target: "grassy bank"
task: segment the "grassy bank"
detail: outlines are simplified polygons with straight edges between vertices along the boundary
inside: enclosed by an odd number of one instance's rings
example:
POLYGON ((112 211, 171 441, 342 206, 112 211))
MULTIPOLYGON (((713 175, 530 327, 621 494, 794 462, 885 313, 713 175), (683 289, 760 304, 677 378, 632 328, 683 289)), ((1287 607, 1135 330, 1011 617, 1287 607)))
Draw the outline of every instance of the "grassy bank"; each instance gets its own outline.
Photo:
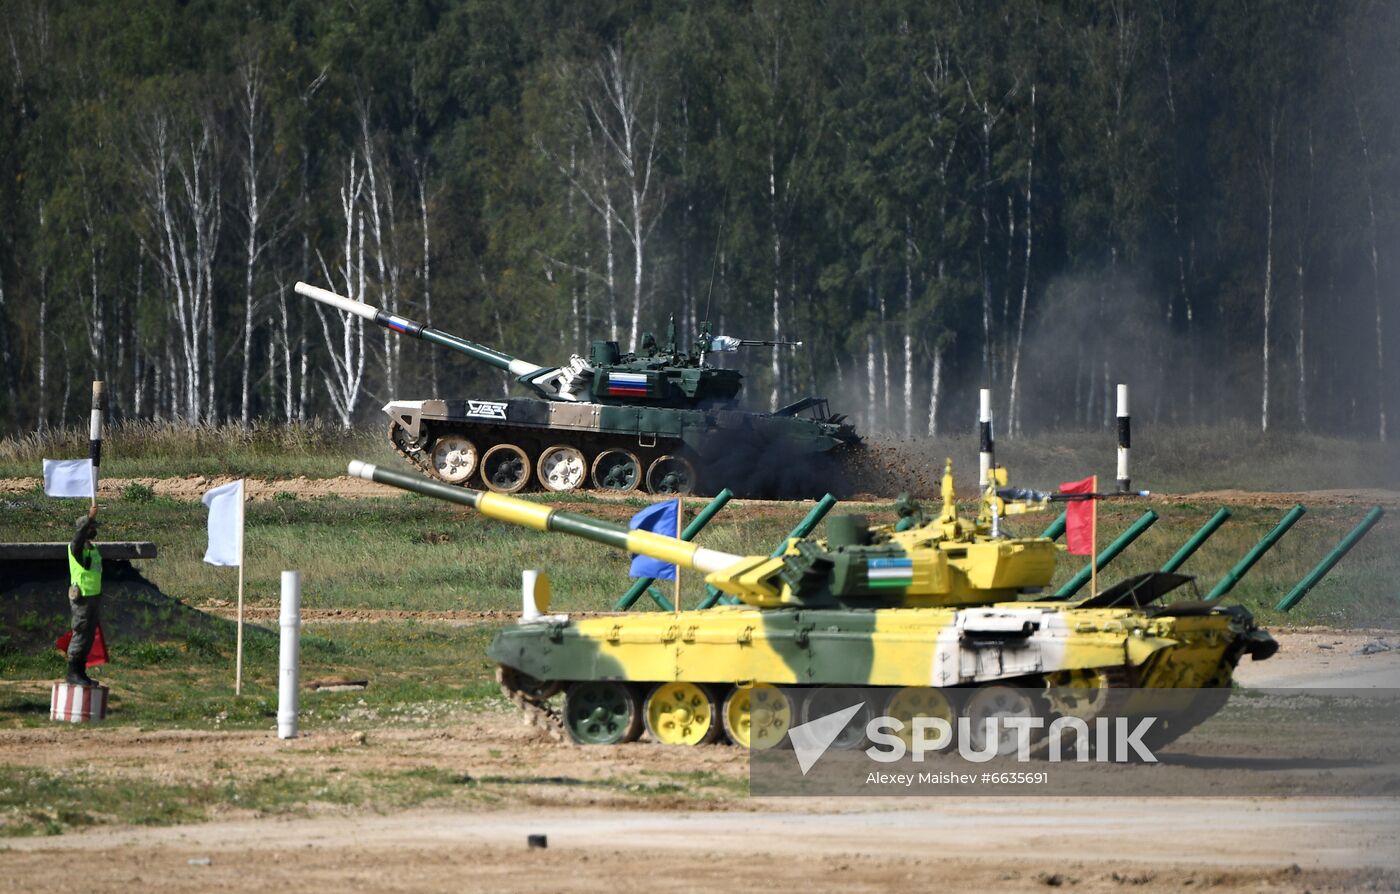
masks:
MULTIPOLYGON (((365 691, 307 694, 303 714, 303 724, 310 730, 332 728, 350 721, 370 726, 423 721, 423 710, 439 714, 503 700, 494 681, 494 666, 488 663, 484 652, 495 628, 489 625, 460 626, 404 621, 388 624, 366 623, 306 624, 302 638, 301 667, 306 682, 326 678, 370 680, 372 685, 365 691)), ((148 729, 269 729, 276 714, 278 645, 274 635, 249 635, 245 642, 244 697, 233 697, 234 642, 192 644, 156 637, 141 643, 113 643, 113 662, 94 673, 112 688, 110 708, 120 723, 148 729)), ((56 651, 0 656, 0 675, 12 685, 0 685, 0 724, 14 726, 48 724, 48 681, 63 676, 63 659, 56 651), (16 681, 40 681, 43 687, 23 685, 16 681)))
MULTIPOLYGON (((281 569, 299 569, 304 575, 304 604, 309 608, 355 608, 421 611, 515 609, 522 567, 543 569, 551 575, 556 606, 562 611, 607 610, 628 585, 628 557, 581 540, 514 528, 460 508, 413 495, 368 499, 278 499, 248 505, 246 595, 251 605, 276 606, 281 569)), ((1396 550, 1395 519, 1387 516, 1299 607, 1285 617, 1272 606, 1362 517, 1361 507, 1315 506, 1230 596, 1268 623, 1322 623, 1347 626, 1400 626, 1400 550, 1396 550)), ((140 563, 142 572, 166 593, 195 605, 228 604, 235 596, 236 570, 204 565, 206 510, 196 501, 157 497, 140 500, 118 499, 103 506, 104 539, 155 539, 161 558, 140 563)), ((798 522, 810 504, 735 505, 726 508, 700 538, 707 546, 740 554, 767 553, 798 522)), ((1155 506, 1162 518, 1104 574, 1106 581, 1158 567, 1218 508, 1212 503, 1155 506)), ((1237 506, 1232 518, 1184 568, 1209 588, 1281 517, 1284 509, 1237 506)), ((65 540, 69 535, 71 505, 31 493, 10 499, 0 518, 0 540, 65 540)), ((621 502, 572 496, 566 507, 621 522, 643 505, 641 498, 621 502)), ((1148 509, 1139 501, 1116 501, 1101 510, 1102 544, 1148 509)), ((683 573, 682 604, 694 606, 703 596, 700 580, 683 573)), ((1009 529, 1038 534, 1051 516, 1019 518, 1009 529)), ((847 504, 845 508, 891 519, 889 504, 847 504)), ((1055 585, 1069 578, 1083 563, 1063 557, 1055 585)))
MULTIPOLYGON (((1284 431, 1264 434, 1245 424, 1187 428, 1146 424, 1139 419, 1134 429, 1133 476, 1140 486, 1159 491, 1184 492, 1226 488, 1289 491, 1329 488, 1400 488, 1400 442, 1389 444, 1284 431)), ((104 443, 103 472, 108 477, 152 477, 222 475, 268 478, 329 477, 343 474, 348 460, 356 458, 402 465, 378 423, 348 432, 320 423, 296 426, 262 425, 251 427, 134 423, 111 427, 104 443)), ((1059 432, 1020 438, 1001 437, 997 444, 998 460, 1010 468, 1013 482, 1039 487, 1096 473, 1108 479, 1115 473, 1115 434, 1107 431, 1059 432)), ((908 488, 935 492, 944 457, 952 457, 964 474, 976 468, 977 439, 970 425, 967 430, 933 439, 871 438, 868 466, 874 491, 888 497, 908 488)), ((0 477, 36 477, 43 458, 79 457, 87 454, 87 429, 74 428, 0 437, 0 477)))
MULTIPOLYGON (((108 824, 166 825, 223 818, 312 815, 362 810, 384 812, 416 807, 476 809, 542 797, 624 805, 672 799, 693 807, 742 795, 748 780, 738 764, 721 772, 669 767, 662 761, 579 767, 562 746, 545 743, 523 750, 519 710, 501 697, 484 651, 497 625, 407 621, 384 623, 307 623, 302 634, 303 680, 327 677, 369 680, 365 691, 301 693, 300 738, 284 745, 274 738, 277 693, 277 649, 273 635, 248 637, 243 696, 233 696, 233 642, 194 646, 173 639, 114 644, 114 662, 94 672, 112 690, 108 722, 90 729, 49 722, 48 682, 63 675, 58 653, 0 654, 0 747, 11 759, 0 756, 0 837, 52 835, 108 824)), ((730 749, 714 757, 722 767, 730 749)))
MULTIPOLYGON (((349 458, 398 462, 398 456, 389 445, 382 428, 346 431, 320 422, 293 426, 258 424, 246 430, 236 425, 219 426, 137 422, 111 426, 104 434, 102 469, 105 477, 151 477, 225 475, 271 478, 330 477, 343 474, 349 458)), ((42 458, 86 457, 88 450, 88 430, 84 427, 50 430, 0 438, 0 477, 33 477, 39 475, 42 458)))
MULTIPOLYGON (((306 754, 265 753, 249 740, 271 742, 276 710, 276 641, 271 631, 249 632, 243 697, 232 695, 233 638, 161 636, 112 643, 114 662, 96 674, 112 687, 112 718, 98 731, 58 728, 47 720, 48 682, 63 674, 58 653, 0 647, 0 730, 37 737, 65 758, 54 767, 39 759, 0 760, 0 837, 52 834, 108 823, 166 824, 235 816, 285 815, 430 806, 465 809, 567 791, 591 800, 679 798, 689 805, 743 793, 743 775, 731 767, 717 774, 618 763, 583 778, 558 769, 559 752, 543 745, 527 759, 495 742, 467 746, 483 724, 513 729, 515 709, 500 698, 485 651, 499 623, 397 620, 378 622, 308 622, 302 637, 303 678, 369 679, 364 692, 305 692, 301 716, 306 754), (136 739, 126 747, 145 749, 146 736, 179 736, 226 730, 236 736, 204 737, 253 752, 249 760, 208 756, 173 777, 155 762, 87 760, 85 748, 106 754, 109 735, 136 739), (396 736, 458 738, 446 752, 403 746, 396 736)), ((247 508, 248 601, 255 606, 274 607, 280 569, 302 569, 307 609, 514 609, 521 567, 538 567, 552 574, 556 607, 565 611, 608 609, 627 583, 627 558, 577 540, 520 530, 445 504, 407 495, 372 499, 273 499, 247 508)), ((1271 606, 1361 516, 1356 507, 1317 506, 1230 596, 1266 622, 1400 627, 1400 554, 1389 518, 1292 615, 1280 617, 1271 606)), ((197 501, 143 495, 104 504, 105 538, 157 540, 161 557, 139 563, 143 573, 169 595, 197 605, 227 607, 234 598, 235 571, 203 565, 206 511, 197 501)), ((737 553, 767 552, 806 511, 805 504, 733 505, 720 514, 702 538, 707 545, 737 553)), ((1216 505, 1155 505, 1162 518, 1105 575, 1105 581, 1159 566, 1215 509, 1216 505)), ((1233 518, 1186 567, 1208 587, 1281 517, 1283 508, 1237 507, 1233 518)), ((29 493, 6 500, 0 516, 0 541, 66 539, 73 505, 29 493)), ((622 522, 644 502, 583 497, 567 499, 567 507, 622 522)), ((1101 511, 1104 542, 1132 522, 1147 506, 1115 502, 1101 511)), ((58 633, 64 622, 62 588, 55 587, 49 611, 35 617, 58 633)), ((1048 516, 1017 519, 1014 529, 1038 533, 1048 516)), ((183 741, 149 746, 182 753, 209 747, 183 741)), ((888 503, 845 506, 888 519, 888 503)), ((699 581, 687 575, 684 603, 700 600, 699 581)), ((1080 563, 1064 560, 1056 584, 1070 576, 1080 563)))

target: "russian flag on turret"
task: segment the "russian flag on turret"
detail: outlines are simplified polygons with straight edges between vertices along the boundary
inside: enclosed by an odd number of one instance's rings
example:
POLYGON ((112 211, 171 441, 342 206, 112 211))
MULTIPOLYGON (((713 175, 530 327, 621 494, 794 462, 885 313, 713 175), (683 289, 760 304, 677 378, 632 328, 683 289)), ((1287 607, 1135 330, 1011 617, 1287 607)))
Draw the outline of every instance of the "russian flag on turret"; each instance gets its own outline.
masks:
POLYGON ((608 372, 607 386, 609 395, 630 396, 646 396, 648 392, 648 381, 646 373, 634 373, 608 372))

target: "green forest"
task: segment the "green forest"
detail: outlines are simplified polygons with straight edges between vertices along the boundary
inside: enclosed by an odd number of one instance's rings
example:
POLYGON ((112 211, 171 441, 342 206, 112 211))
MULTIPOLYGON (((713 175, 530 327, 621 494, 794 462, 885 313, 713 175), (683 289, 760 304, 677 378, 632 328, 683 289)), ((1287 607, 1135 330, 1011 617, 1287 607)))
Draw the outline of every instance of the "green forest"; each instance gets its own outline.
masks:
POLYGON ((374 423, 388 398, 500 396, 511 383, 498 371, 325 310, 291 291, 300 279, 545 365, 560 365, 601 338, 630 349, 673 317, 685 339, 707 318, 719 334, 805 343, 800 348, 749 348, 724 360, 747 371, 746 404, 764 410, 820 393, 867 431, 922 438, 972 429, 978 387, 991 387, 1001 437, 1109 425, 1114 383, 1132 384, 1136 417, 1159 425, 1239 425, 1386 440, 1400 397, 1400 4, 1370 0, 1064 0, 870 0, 866 2, 559 2, 555 0, 190 0, 0 0, 0 435, 83 423, 91 378, 108 382, 111 417, 214 423, 374 423))

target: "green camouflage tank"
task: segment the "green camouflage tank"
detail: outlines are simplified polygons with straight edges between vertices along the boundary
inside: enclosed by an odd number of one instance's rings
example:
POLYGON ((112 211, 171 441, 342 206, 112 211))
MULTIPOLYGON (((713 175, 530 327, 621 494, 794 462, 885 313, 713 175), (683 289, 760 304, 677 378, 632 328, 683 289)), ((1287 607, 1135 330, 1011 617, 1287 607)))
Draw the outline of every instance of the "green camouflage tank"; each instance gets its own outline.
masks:
POLYGON ((536 396, 532 398, 392 400, 385 405, 391 442, 400 453, 426 473, 455 486, 476 482, 493 491, 513 494, 536 482, 546 490, 562 492, 586 486, 619 493, 640 489, 659 494, 705 493, 724 486, 741 496, 815 497, 840 487, 847 458, 863 441, 844 417, 831 413, 826 399, 810 396, 770 413, 748 411, 737 404, 743 373, 708 364, 709 354, 746 345, 783 345, 711 335, 706 324, 688 352, 677 345, 674 322, 663 345, 647 334, 638 353, 623 354, 615 341, 594 341, 588 359, 575 355, 563 367, 543 367, 304 283, 296 283, 296 292, 394 331, 454 350, 507 372, 536 396))

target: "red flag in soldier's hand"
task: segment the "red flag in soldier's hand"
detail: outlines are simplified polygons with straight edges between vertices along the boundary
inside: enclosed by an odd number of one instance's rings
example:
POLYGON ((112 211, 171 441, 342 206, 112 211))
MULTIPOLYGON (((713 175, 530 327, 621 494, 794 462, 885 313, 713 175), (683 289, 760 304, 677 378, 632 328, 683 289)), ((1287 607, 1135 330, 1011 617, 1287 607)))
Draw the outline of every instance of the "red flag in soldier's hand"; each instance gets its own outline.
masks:
MULTIPOLYGON (((92 667, 108 663, 108 657, 100 623, 95 630, 93 645, 86 660, 86 667, 92 667)), ((71 630, 66 632, 57 640, 56 645, 57 650, 66 654, 72 635, 71 630)))
MULTIPOLYGON (((1094 499, 1069 501, 1066 511, 1066 539, 1069 555, 1092 555, 1094 545, 1094 499)), ((1095 477, 1092 476, 1081 481, 1061 483, 1060 492, 1067 494, 1090 494, 1094 493, 1095 477)))

